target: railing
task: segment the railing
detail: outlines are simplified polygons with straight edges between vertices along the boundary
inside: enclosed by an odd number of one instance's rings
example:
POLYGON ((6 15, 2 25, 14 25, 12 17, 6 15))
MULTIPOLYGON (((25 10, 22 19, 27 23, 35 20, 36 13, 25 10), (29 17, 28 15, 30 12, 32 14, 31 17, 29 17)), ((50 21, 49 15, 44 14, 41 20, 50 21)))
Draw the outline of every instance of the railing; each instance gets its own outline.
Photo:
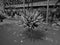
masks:
MULTIPOLYGON (((33 6, 47 6, 47 1, 43 1, 45 2, 37 2, 33 3, 33 6)), ((15 5, 10 5, 4 6, 8 8, 9 7, 24 7, 24 5, 22 4, 19 4, 15 5)), ((56 1, 49 1, 49 7, 51 5, 55 5, 56 1)), ((25 7, 28 7, 28 4, 25 4, 25 7)), ((30 6, 32 6, 30 2, 29 5, 30 6)), ((56 5, 60 5, 60 3, 59 3, 56 5)))

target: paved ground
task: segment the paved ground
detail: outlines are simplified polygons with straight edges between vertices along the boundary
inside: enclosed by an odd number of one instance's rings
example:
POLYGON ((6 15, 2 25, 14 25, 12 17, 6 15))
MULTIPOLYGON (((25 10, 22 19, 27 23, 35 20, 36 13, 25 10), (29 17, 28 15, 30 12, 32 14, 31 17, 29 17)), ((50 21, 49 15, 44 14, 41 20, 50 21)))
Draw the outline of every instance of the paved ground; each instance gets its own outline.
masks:
POLYGON ((59 33, 60 35, 60 30, 58 30, 58 27, 54 27, 54 30, 53 30, 50 28, 47 33, 47 37, 49 37, 44 40, 39 41, 34 43, 28 40, 26 40, 22 41, 22 36, 24 38, 21 33, 24 31, 24 28, 19 26, 14 23, 12 23, 13 22, 15 21, 12 21, 12 22, 10 20, 11 24, 9 22, 9 20, 7 24, 6 22, 8 21, 3 22, 5 23, 0 23, 0 45, 22 45, 20 44, 27 45, 60 45, 60 37, 59 33), (8 25, 8 23, 9 23, 9 24, 8 25), (56 28, 56 29, 55 30, 55 28, 56 28))

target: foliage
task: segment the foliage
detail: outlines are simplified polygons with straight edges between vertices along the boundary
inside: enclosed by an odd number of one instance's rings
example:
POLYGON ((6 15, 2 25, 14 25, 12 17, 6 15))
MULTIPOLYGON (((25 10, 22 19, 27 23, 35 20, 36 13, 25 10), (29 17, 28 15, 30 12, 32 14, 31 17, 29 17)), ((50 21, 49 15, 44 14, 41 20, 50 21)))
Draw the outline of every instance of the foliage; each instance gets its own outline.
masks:
POLYGON ((25 29, 25 31, 23 31, 23 34, 25 36, 25 38, 31 40, 31 41, 43 40, 43 39, 46 35, 45 35, 45 32, 39 29, 38 30, 34 28, 37 28, 39 25, 38 22, 40 22, 41 19, 40 15, 41 16, 40 13, 37 10, 34 10, 35 12, 33 12, 33 13, 32 12, 29 12, 22 15, 23 16, 22 18, 23 18, 23 20, 26 26, 27 26, 27 29, 25 29), (30 13, 30 15, 27 14, 30 13), (25 19, 26 19, 26 22, 25 22, 25 19), (31 13, 32 13, 32 14, 31 13))

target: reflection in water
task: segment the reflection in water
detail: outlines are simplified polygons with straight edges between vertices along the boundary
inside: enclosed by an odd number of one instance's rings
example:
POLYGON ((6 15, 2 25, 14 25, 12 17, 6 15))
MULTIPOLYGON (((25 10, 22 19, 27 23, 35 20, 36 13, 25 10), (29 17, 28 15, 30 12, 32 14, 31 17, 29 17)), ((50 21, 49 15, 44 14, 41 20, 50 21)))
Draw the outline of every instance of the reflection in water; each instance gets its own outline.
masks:
POLYGON ((24 31, 23 34, 25 37, 27 39, 35 42, 36 41, 40 40, 44 40, 44 39, 46 36, 45 32, 41 30, 36 30, 28 29, 24 31))

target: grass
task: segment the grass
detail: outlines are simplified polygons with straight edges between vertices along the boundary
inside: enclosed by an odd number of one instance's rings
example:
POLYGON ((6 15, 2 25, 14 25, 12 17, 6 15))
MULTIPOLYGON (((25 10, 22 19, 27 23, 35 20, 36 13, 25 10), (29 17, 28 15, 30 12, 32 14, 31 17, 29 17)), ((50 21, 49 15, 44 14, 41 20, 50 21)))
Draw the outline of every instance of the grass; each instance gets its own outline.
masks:
MULTIPOLYGON (((31 29, 26 29, 23 31, 23 27, 21 28, 20 27, 14 24, 2 24, 2 25, 0 25, 0 35, 2 35, 4 33, 4 35, 3 36, 6 36, 7 39, 8 39, 8 36, 5 35, 5 33, 8 35, 8 33, 7 32, 9 31, 9 32, 12 32, 12 33, 9 33, 9 35, 13 35, 13 32, 17 32, 17 34, 20 34, 20 29, 24 33, 23 36, 27 37, 25 38, 25 41, 27 39, 30 40, 30 43, 31 41, 39 41, 39 40, 45 40, 42 38, 45 37, 46 35, 45 35, 46 33, 43 31, 43 26, 45 29, 46 25, 41 24, 39 27, 39 28, 37 28, 38 30, 34 30, 33 31, 31 29), (42 31, 41 30, 42 30, 42 31), (2 33, 3 32, 3 33, 2 33), (4 33, 5 32, 5 33, 4 33)), ((51 26, 47 26, 47 28, 51 31, 51 30, 59 29, 58 27, 54 26, 51 27, 51 26)), ((12 40, 15 38, 17 38, 16 35, 11 37, 9 39, 11 38, 12 40), (15 37, 12 39, 12 37, 15 37)), ((21 39, 19 39, 20 37, 18 38, 18 40, 21 40, 21 39)), ((27 40, 26 42, 28 42, 27 40)), ((47 34, 48 35, 48 34, 47 34)))

